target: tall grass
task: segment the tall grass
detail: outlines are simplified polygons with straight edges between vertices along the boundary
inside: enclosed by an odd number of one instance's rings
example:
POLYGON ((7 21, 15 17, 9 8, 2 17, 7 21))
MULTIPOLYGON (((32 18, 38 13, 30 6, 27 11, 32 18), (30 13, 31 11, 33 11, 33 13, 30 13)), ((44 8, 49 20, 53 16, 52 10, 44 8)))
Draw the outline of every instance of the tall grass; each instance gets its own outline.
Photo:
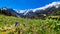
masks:
MULTIPOLYGON (((24 18, 20 18, 9 16, 0 15, 0 28, 1 28, 13 26, 14 27, 14 32, 13 30, 9 30, 5 31, 5 34, 60 34, 60 21, 58 20, 48 19, 48 18, 44 20, 40 19, 30 19, 24 18), (12 25, 16 24, 15 23, 15 22, 19 22, 19 25, 18 23, 17 27, 12 25)), ((2 32, 1 29, 0 32, 2 32)))

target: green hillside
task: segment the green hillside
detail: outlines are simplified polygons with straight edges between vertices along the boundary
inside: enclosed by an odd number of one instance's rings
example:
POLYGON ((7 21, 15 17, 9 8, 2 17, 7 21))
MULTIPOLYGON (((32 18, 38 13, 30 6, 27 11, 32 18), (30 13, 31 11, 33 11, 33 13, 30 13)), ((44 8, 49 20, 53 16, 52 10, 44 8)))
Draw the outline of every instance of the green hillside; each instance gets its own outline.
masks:
MULTIPOLYGON (((7 34, 60 34, 60 20, 59 19, 55 19, 49 18, 49 17, 44 20, 40 19, 32 19, 24 18, 20 18, 9 16, 0 15, 0 34, 4 34, 2 33, 7 34), (15 24, 14 26, 15 22, 19 22, 19 23, 16 27, 15 24)), ((58 17, 58 16, 57 15, 57 17, 58 17)))

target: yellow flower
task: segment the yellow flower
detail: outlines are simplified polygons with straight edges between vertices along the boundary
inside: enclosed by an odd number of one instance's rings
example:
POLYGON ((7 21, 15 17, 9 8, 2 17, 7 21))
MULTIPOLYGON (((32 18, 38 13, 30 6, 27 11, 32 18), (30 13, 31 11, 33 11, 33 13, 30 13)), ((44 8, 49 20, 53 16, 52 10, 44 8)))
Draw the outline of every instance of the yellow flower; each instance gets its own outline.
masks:
POLYGON ((2 32, 2 34, 6 33, 4 32, 2 32))

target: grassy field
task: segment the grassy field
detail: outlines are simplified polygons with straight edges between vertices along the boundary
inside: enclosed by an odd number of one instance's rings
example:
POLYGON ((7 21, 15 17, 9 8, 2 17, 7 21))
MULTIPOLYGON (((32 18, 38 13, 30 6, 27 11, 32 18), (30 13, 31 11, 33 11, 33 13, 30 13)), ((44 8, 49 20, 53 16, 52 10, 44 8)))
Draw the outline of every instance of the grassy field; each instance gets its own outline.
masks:
POLYGON ((54 19, 50 19, 46 18, 45 20, 39 19, 30 19, 24 18, 20 18, 9 16, 0 15, 0 34, 60 34, 60 20, 56 19, 58 20, 54 19), (14 26, 15 22, 19 22, 19 23, 16 27, 15 24, 14 26))

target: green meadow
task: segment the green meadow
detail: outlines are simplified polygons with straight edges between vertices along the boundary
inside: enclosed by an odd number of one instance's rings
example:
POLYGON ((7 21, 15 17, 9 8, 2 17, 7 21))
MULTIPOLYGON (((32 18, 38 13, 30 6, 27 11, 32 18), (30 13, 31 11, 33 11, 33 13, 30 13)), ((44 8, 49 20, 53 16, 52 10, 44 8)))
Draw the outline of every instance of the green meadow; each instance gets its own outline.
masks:
POLYGON ((47 17, 47 18, 43 20, 44 19, 35 19, 23 18, 14 17, 10 16, 0 15, 0 34, 60 34, 60 16, 53 16, 47 17), (15 26, 15 24, 14 26, 15 22, 19 22, 18 25, 15 26), (11 26, 12 26, 12 27, 11 28, 11 26), (10 27, 10 28, 9 29, 9 27, 10 27))

